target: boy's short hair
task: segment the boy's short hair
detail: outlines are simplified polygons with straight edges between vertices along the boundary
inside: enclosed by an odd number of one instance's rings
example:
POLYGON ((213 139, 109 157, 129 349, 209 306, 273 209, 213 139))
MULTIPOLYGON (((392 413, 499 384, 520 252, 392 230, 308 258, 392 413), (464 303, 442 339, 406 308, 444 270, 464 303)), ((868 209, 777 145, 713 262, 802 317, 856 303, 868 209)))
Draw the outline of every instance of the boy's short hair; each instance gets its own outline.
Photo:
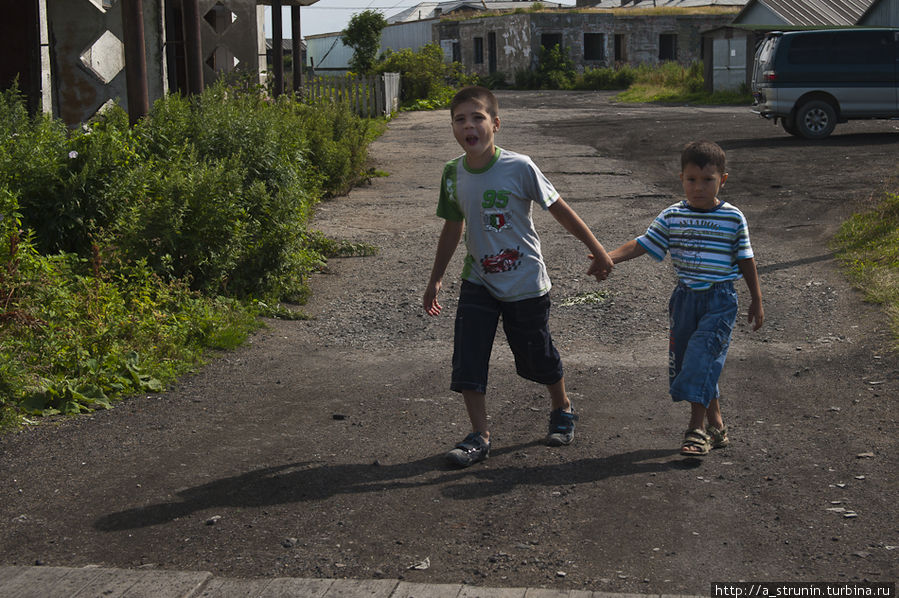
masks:
POLYGON ((461 104, 468 101, 475 101, 483 104, 490 116, 494 118, 498 117, 498 101, 492 92, 485 87, 479 86, 469 86, 463 88, 456 93, 450 104, 451 117, 453 116, 457 107, 461 104))
POLYGON ((690 142, 683 148, 681 156, 681 170, 683 171, 688 164, 692 164, 702 169, 710 164, 714 166, 720 174, 726 173, 726 156, 724 150, 717 144, 711 141, 705 140, 690 142))

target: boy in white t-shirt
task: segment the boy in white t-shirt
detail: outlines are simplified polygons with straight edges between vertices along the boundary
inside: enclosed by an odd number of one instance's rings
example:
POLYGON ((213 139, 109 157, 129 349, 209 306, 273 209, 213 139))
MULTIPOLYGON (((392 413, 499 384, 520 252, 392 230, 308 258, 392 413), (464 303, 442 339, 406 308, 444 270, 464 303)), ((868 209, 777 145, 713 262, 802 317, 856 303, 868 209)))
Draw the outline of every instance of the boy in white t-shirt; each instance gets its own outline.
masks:
POLYGON ((446 455, 452 464, 464 467, 487 458, 491 446, 486 407, 487 374, 491 351, 500 316, 520 376, 547 385, 551 399, 550 426, 546 441, 551 446, 567 445, 573 440, 575 416, 566 392, 561 361, 548 329, 550 283, 531 215, 532 202, 549 211, 564 228, 586 245, 592 258, 587 274, 603 281, 612 270, 612 260, 587 226, 562 198, 529 157, 496 147, 494 137, 500 126, 497 99, 484 87, 466 87, 457 93, 450 106, 453 135, 466 153, 444 166, 437 215, 445 220, 429 281, 422 300, 427 313, 436 317, 442 310, 438 297, 445 271, 463 234, 467 251, 462 274, 463 281, 456 315, 451 389, 462 394, 473 431, 446 455))

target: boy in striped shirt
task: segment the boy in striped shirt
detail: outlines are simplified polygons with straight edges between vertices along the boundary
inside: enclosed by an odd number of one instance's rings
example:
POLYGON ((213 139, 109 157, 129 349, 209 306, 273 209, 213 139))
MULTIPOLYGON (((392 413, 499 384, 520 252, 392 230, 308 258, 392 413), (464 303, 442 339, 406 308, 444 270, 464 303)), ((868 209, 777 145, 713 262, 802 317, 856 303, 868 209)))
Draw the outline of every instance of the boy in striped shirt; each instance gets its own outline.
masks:
POLYGON ((747 320, 757 331, 764 323, 761 289, 746 220, 740 210, 717 197, 727 178, 725 152, 716 144, 707 140, 689 143, 682 151, 680 176, 686 199, 668 207, 657 216, 644 234, 609 253, 615 264, 646 254, 661 262, 669 252, 679 281, 669 301, 670 340, 669 347, 669 391, 673 400, 691 402, 691 418, 681 449, 682 456, 704 456, 710 449, 726 446, 729 441, 720 408, 718 380, 724 364, 737 312, 737 295, 732 282, 744 278, 751 297, 747 320))

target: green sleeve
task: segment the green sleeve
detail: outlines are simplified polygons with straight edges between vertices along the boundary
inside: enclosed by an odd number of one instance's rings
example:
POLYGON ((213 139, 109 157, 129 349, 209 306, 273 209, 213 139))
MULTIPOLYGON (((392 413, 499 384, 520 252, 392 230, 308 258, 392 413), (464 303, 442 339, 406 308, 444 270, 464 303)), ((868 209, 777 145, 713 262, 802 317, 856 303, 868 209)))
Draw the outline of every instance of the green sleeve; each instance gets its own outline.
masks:
POLYGON ((458 201, 456 190, 458 166, 458 159, 449 162, 445 165, 442 176, 437 209, 437 216, 446 220, 455 221, 464 221, 464 214, 458 201))

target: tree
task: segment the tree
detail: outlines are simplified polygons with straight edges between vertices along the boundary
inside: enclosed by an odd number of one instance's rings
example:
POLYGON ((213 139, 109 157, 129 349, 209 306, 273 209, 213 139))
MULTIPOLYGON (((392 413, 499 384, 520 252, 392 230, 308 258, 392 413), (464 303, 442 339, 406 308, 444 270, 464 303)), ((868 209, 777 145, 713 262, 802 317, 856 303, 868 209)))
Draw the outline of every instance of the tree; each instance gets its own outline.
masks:
POLYGON ((349 65, 352 70, 361 74, 369 73, 372 69, 380 46, 381 32, 387 24, 386 20, 381 13, 373 10, 367 10, 353 15, 342 35, 344 45, 353 49, 354 53, 349 65))

